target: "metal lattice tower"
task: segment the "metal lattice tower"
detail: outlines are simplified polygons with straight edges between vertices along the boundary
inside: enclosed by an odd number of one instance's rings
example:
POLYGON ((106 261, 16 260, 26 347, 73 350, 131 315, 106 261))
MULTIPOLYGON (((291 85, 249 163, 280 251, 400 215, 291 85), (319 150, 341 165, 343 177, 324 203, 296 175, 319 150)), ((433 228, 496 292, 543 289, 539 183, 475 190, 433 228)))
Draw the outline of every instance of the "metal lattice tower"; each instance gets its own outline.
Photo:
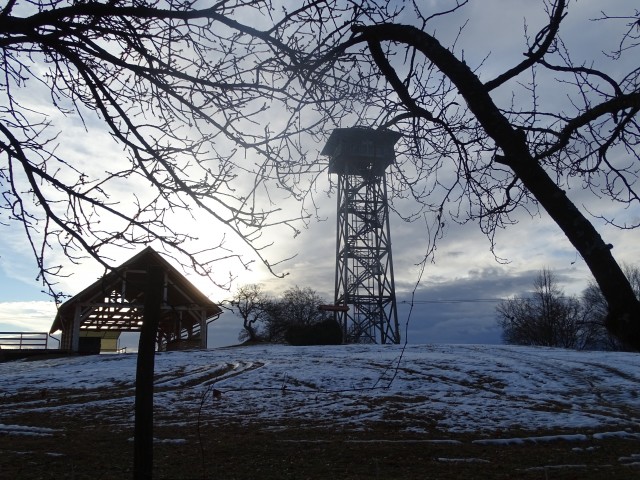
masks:
POLYGON ((394 145, 400 137, 398 133, 386 130, 374 130, 366 128, 343 128, 334 130, 321 154, 329 157, 329 172, 338 174, 336 265, 335 286, 335 312, 343 330, 345 343, 396 343, 400 342, 392 259, 385 169, 395 161, 394 145))

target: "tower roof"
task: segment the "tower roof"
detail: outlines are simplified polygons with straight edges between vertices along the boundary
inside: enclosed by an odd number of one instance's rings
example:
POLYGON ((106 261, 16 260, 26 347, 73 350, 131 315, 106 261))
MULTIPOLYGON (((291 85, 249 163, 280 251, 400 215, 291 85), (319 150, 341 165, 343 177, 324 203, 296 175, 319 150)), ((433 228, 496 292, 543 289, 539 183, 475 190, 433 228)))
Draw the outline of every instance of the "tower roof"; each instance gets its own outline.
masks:
POLYGON ((363 127, 334 129, 320 155, 329 156, 329 173, 357 175, 383 175, 387 167, 395 161, 395 155, 394 146, 401 136, 400 133, 384 129, 379 130, 363 127))

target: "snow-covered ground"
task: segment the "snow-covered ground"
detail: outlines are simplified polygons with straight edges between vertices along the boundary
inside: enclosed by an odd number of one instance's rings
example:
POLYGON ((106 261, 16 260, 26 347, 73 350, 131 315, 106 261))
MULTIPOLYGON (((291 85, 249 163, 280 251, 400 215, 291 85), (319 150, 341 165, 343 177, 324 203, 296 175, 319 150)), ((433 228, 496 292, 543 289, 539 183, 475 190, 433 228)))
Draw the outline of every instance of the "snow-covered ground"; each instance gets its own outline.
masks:
MULTIPOLYGON (((402 431, 424 432, 429 431, 453 432, 556 431, 568 439, 582 435, 614 435, 640 438, 640 355, 631 353, 580 352, 559 349, 469 345, 409 345, 403 350, 402 346, 351 345, 324 347, 259 346, 202 351, 161 353, 156 355, 155 424, 175 422, 175 410, 185 413, 181 418, 195 418, 199 414, 211 419, 229 418, 248 423, 258 419, 276 427, 285 420, 294 420, 302 423, 366 427, 367 422, 389 422, 402 431)), ((132 423, 136 358, 134 354, 63 358, 38 361, 23 361, 0 364, 0 429, 17 434, 50 434, 28 426, 2 422, 7 416, 36 410, 53 414, 62 410, 81 416, 108 415, 112 422, 132 423)), ((545 441, 544 437, 528 437, 536 441, 545 441)))

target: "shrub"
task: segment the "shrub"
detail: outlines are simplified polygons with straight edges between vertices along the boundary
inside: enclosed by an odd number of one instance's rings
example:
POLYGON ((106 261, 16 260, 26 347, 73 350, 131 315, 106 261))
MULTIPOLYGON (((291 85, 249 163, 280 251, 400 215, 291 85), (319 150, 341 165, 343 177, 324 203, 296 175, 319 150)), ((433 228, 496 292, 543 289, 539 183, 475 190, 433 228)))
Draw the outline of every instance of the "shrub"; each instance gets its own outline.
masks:
POLYGON ((337 345, 342 344, 343 339, 342 334, 342 330, 339 323, 334 319, 328 319, 309 325, 291 325, 287 330, 285 334, 285 339, 289 344, 298 346, 307 345, 337 345))

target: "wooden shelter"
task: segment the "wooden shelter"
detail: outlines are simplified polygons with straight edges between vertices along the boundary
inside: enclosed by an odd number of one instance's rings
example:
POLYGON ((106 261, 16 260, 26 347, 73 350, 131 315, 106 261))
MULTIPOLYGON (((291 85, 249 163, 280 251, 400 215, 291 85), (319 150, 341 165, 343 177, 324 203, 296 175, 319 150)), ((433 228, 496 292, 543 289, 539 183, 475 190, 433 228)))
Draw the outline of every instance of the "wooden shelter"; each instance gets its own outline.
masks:
POLYGON ((163 296, 158 328, 157 343, 158 350, 166 350, 197 348, 207 348, 207 324, 218 318, 223 311, 199 291, 179 272, 151 247, 147 247, 126 262, 111 271, 60 306, 49 333, 62 332, 60 349, 78 352, 113 351, 121 332, 140 332, 143 324, 143 319, 147 273, 148 267, 160 267, 164 273, 163 296))

